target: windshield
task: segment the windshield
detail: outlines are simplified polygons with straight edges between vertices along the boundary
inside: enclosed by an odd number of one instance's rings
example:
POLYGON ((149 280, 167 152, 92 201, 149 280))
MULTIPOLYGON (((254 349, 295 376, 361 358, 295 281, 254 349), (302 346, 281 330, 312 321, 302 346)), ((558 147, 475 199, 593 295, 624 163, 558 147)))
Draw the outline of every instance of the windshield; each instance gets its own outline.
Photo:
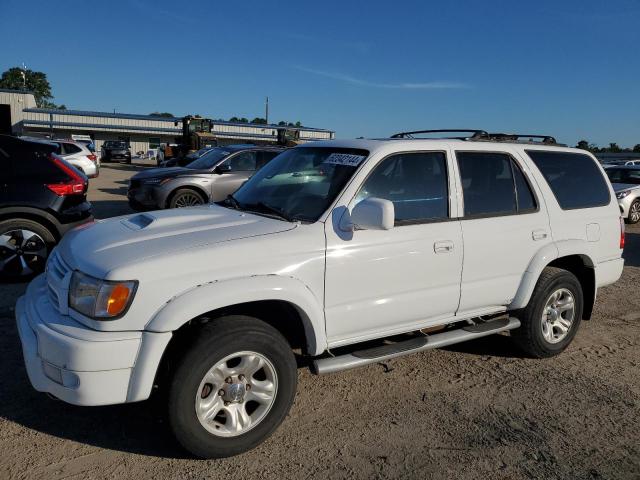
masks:
POLYGON ((187 168, 200 170, 205 169, 211 169, 221 161, 222 159, 230 154, 230 152, 226 150, 219 148, 214 148, 192 162, 186 165, 187 168))
POLYGON ((108 141, 104 143, 104 147, 108 148, 121 149, 127 149, 127 144, 124 142, 110 141, 108 141))
POLYGON ((315 222, 333 202, 361 163, 369 154, 367 150, 325 147, 299 147, 283 152, 261 169, 242 186, 234 195, 236 208, 250 210, 278 212, 283 218, 310 222, 315 222))

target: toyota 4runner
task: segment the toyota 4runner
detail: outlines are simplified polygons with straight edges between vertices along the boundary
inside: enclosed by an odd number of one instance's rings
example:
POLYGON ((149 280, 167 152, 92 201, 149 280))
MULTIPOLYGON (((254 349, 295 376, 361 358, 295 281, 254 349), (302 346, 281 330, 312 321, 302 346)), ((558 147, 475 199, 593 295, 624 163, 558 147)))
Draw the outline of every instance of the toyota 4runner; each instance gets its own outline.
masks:
POLYGON ((506 331, 526 355, 539 358, 557 355, 571 343, 582 320, 590 319, 598 287, 615 282, 622 275, 624 232, 615 193, 592 154, 558 145, 553 138, 468 132, 445 138, 415 138, 426 131, 401 133, 387 139, 310 142, 282 153, 222 202, 193 208, 142 213, 100 221, 70 231, 52 254, 45 273, 33 280, 15 308, 27 372, 34 388, 76 405, 102 405, 147 400, 155 386, 166 394, 169 422, 178 441, 197 457, 231 456, 255 447, 275 430, 288 413, 296 392, 296 356, 306 357, 315 374, 330 373, 506 331))

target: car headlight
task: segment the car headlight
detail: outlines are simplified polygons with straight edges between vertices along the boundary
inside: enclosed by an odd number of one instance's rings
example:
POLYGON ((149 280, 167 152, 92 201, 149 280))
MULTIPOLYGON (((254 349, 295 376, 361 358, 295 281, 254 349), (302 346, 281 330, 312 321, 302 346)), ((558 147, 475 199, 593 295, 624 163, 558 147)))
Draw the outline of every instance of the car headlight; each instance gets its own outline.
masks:
POLYGON ((68 301, 69 307, 88 317, 96 319, 111 319, 119 317, 127 310, 133 299, 138 283, 137 281, 114 281, 100 280, 75 270, 71 278, 68 301))
POLYGON ((618 199, 622 199, 629 195, 631 192, 630 190, 626 190, 617 193, 616 196, 618 199))

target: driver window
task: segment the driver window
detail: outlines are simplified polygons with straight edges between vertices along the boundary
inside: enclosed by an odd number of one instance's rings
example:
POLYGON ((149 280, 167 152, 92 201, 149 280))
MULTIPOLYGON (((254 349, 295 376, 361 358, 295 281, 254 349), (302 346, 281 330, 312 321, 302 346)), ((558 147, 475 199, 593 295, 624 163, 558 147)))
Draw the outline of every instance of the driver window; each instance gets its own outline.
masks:
POLYGON ((247 152, 242 152, 232 157, 227 159, 220 164, 220 168, 225 171, 256 171, 256 151, 245 151, 247 152))
POLYGON ((356 198, 357 202, 370 197, 375 197, 390 200, 394 205, 396 225, 421 223, 448 218, 448 179, 445 153, 439 152, 418 152, 390 156, 375 167, 365 182, 356 198))

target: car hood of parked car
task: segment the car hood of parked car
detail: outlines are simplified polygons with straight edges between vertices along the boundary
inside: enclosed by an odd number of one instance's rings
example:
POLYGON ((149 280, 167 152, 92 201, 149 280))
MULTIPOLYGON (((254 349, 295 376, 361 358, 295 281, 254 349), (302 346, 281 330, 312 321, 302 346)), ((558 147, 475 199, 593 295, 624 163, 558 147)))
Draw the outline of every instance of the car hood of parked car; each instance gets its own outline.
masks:
POLYGON ((640 188, 640 185, 636 184, 616 183, 612 183, 612 186, 615 192, 617 193, 622 191, 640 188))
POLYGON ((169 178, 187 175, 208 174, 212 173, 207 170, 199 170, 182 167, 171 167, 169 168, 155 168, 144 170, 134 175, 131 179, 143 181, 144 180, 154 178, 169 178))
POLYGON ((58 249, 64 260, 73 268, 98 278, 110 278, 109 273, 122 266, 129 266, 157 257, 194 248, 208 248, 220 243, 282 232, 296 228, 296 224, 223 207, 212 204, 207 206, 179 209, 171 209, 117 217, 88 224, 70 231, 59 244, 58 249))

